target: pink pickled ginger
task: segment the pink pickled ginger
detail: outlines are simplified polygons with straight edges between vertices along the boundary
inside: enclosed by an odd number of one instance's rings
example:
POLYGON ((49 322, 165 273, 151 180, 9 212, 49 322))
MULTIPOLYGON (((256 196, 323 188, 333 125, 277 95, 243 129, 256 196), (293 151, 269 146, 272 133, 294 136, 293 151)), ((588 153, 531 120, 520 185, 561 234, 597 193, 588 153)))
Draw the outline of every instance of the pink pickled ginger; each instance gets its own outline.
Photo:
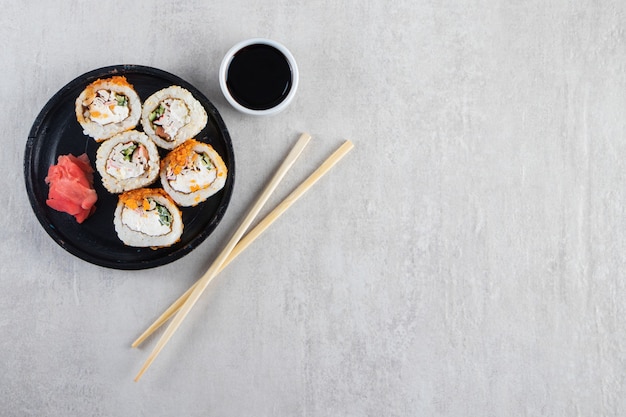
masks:
POLYGON ((50 166, 45 182, 50 185, 48 197, 46 204, 50 207, 58 211, 64 212, 74 216, 77 222, 81 223, 95 211, 95 204, 97 200, 97 195, 93 187, 93 175, 94 171, 86 154, 76 157, 71 154, 59 156, 57 164, 50 166))

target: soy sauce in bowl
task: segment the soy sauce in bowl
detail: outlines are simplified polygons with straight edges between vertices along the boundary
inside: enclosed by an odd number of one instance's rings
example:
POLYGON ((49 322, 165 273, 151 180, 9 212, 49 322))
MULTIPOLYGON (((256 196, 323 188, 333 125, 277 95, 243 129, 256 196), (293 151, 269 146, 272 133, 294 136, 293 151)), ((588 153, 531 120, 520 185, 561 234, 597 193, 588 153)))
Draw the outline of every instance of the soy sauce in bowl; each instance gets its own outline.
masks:
POLYGON ((223 94, 233 107, 242 112, 255 115, 275 114, 287 107, 295 94, 299 79, 297 66, 291 53, 281 43, 259 37, 238 43, 225 55, 220 68, 220 84, 223 94))
POLYGON ((266 110, 274 107, 281 103, 287 96, 292 86, 292 78, 291 69, 286 58, 280 51, 269 45, 263 44, 254 44, 245 47, 237 52, 233 57, 228 69, 226 81, 229 91, 233 98, 242 105, 253 110, 266 110))

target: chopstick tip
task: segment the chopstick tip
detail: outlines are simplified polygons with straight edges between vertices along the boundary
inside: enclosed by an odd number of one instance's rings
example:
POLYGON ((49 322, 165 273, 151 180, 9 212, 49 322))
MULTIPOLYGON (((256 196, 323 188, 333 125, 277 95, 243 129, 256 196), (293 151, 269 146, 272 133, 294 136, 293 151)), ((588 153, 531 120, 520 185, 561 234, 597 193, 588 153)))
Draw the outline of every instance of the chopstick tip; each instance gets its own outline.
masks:
POLYGON ((138 382, 141 378, 145 372, 147 368, 145 365, 138 373, 135 377, 134 380, 134 382, 138 382))

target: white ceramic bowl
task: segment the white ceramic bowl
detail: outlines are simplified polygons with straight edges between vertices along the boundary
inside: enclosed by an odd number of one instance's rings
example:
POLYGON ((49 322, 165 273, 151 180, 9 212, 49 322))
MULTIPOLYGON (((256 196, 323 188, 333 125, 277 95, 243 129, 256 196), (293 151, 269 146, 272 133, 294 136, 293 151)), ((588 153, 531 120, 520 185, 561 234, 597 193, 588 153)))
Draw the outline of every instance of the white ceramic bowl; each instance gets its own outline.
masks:
POLYGON ((286 108, 292 101, 296 93, 299 82, 299 74, 296 62, 290 51, 283 45, 275 41, 264 38, 254 38, 242 41, 236 44, 227 52, 222 61, 219 72, 219 81, 222 92, 226 99, 234 108, 243 113, 257 116, 277 114, 286 108), (291 71, 291 87, 286 97, 277 105, 268 109, 259 110, 251 109, 242 105, 234 99, 229 90, 227 84, 227 77, 229 66, 235 54, 245 47, 257 44, 261 44, 273 47, 282 53, 288 61, 291 71))

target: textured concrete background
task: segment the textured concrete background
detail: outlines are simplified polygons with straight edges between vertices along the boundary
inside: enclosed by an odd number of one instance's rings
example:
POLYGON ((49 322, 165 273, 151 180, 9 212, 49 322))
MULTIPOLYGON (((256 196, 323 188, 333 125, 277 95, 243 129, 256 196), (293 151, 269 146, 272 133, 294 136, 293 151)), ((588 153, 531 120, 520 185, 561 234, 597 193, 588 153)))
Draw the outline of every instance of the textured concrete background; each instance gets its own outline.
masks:
POLYGON ((626 416, 625 244, 626 216, 626 3, 619 1, 382 0, 329 2, 275 0, 212 2, 49 2, 0 0, 2 134, 0 246, 0 416, 626 416), (73 78, 92 69, 120 63, 144 64, 173 72, 196 86, 218 106, 232 135, 237 161, 237 180, 231 205, 217 231, 194 252, 173 264, 146 271, 125 272, 93 266, 65 252, 48 237, 31 211, 23 183, 22 166, 26 138, 36 115, 54 93, 73 78), (139 384, 132 380, 158 339, 153 337, 138 351, 128 346, 155 317, 203 273, 302 130, 312 133, 314 140, 270 203, 275 204, 346 138, 354 141, 356 149, 215 281, 139 384), (301 88, 291 108, 276 117, 257 119, 235 113, 220 94, 217 73, 221 57, 235 42, 260 35, 286 43, 300 64, 301 88))

